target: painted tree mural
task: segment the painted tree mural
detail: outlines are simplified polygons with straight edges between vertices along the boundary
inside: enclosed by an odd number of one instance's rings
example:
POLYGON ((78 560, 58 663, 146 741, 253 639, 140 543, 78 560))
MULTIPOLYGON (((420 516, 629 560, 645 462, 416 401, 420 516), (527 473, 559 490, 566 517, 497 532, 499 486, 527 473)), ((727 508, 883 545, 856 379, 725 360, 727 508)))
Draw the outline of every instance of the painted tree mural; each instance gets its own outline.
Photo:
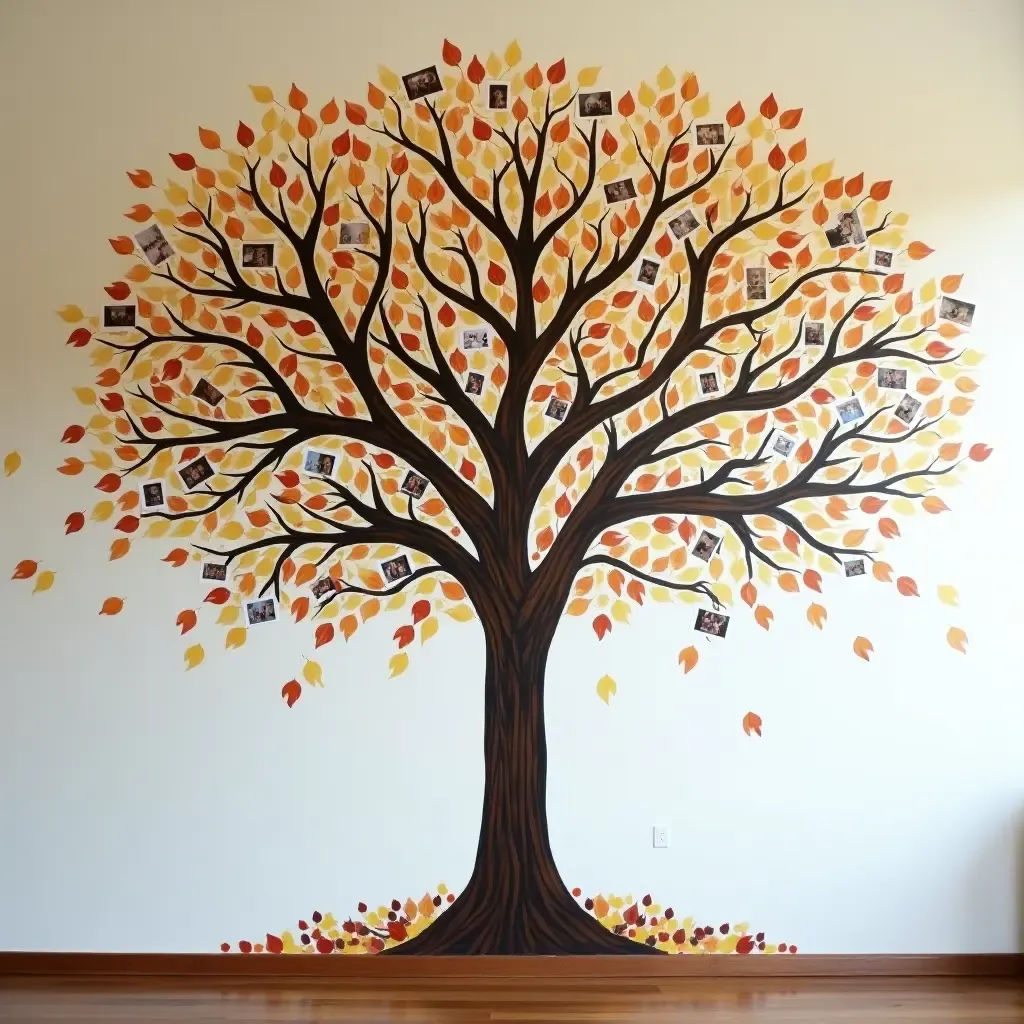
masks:
MULTIPOLYGON (((378 921, 397 952, 649 952, 681 944, 656 927, 630 943, 612 906, 584 907, 562 884, 549 847, 546 819, 545 661, 561 615, 589 617, 599 641, 648 601, 684 601, 705 631, 722 633, 732 609, 770 630, 772 589, 807 599, 810 624, 826 625, 825 591, 859 569, 913 598, 918 586, 878 556, 904 516, 947 509, 938 493, 959 481, 964 458, 985 459, 988 447, 960 443, 960 422, 976 384, 965 372, 981 358, 961 342, 974 307, 953 298, 958 276, 909 287, 903 270, 932 251, 906 234, 907 216, 887 209, 890 184, 808 163, 799 107, 782 109, 772 94, 751 111, 738 101, 716 117, 694 74, 661 70, 653 82, 614 96, 598 85, 596 67, 568 79, 564 62, 524 68, 516 44, 482 62, 446 42, 441 65, 400 79, 385 67, 360 102, 328 102, 316 113, 297 85, 280 102, 268 86, 252 86, 259 127, 240 121, 232 139, 202 126, 196 151, 170 154, 178 173, 162 185, 144 169, 128 174, 147 197, 126 213, 133 229, 109 242, 128 262, 101 318, 66 306, 72 346, 88 349, 98 378, 76 392, 92 417, 63 438, 92 445, 89 459, 67 458, 63 474, 95 468, 104 497, 88 517, 114 525, 110 558, 120 558, 140 536, 172 540, 166 563, 219 566, 202 608, 177 617, 184 635, 207 613, 226 629, 226 646, 241 646, 262 615, 288 616, 311 629, 313 648, 330 647, 385 610, 398 618, 391 673, 404 671, 414 641, 426 642, 446 619, 478 620, 486 638, 483 812, 475 868, 467 887, 443 914, 398 912, 402 934, 378 921)), ((323 676, 314 660, 281 690, 289 707, 323 676)), ((697 666, 697 646, 679 652, 685 672, 697 666)), ((67 517, 69 534, 84 527, 85 511, 67 517)), ((856 637, 853 652, 869 659, 871 641, 856 637)), ((190 668, 205 656, 201 644, 185 651, 190 668)), ((742 727, 760 731, 754 712, 742 727)))

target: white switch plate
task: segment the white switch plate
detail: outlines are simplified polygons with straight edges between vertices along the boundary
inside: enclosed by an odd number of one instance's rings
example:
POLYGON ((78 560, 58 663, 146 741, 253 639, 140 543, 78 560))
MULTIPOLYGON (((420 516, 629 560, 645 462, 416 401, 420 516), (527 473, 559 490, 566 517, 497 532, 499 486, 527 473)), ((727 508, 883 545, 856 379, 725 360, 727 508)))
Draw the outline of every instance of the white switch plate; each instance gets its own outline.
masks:
POLYGON ((670 831, 668 825, 655 825, 653 828, 653 846, 656 848, 668 848, 670 844, 670 831))

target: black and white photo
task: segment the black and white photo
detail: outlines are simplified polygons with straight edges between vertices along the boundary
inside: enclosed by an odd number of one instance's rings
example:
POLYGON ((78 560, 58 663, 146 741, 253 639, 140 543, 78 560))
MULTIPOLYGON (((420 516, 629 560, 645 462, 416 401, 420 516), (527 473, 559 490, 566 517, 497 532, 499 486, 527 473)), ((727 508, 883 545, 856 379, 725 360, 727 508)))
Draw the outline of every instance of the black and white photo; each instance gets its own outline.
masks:
POLYGON ((939 314, 940 318, 964 327, 971 327, 975 310, 975 304, 952 298, 948 296, 943 296, 940 303, 939 314))
POLYGON ((746 300, 767 300, 767 267, 746 267, 745 272, 746 300))
POLYGON ((696 542, 692 550, 692 554, 696 557, 707 562, 711 559, 723 539, 707 530, 703 530, 696 542))
POLYGON ((478 396, 482 394, 484 383, 484 374, 477 372, 470 372, 467 376, 465 391, 468 395, 478 396))
POLYGON ((104 305, 103 310, 103 327, 114 328, 124 327, 131 328, 135 327, 136 309, 135 304, 118 304, 116 305, 104 305))
POLYGON ((902 369, 879 367, 877 373, 877 383, 878 387, 891 389, 906 390, 907 384, 907 370, 902 369))
POLYGON ((864 558, 858 558, 843 563, 844 571, 846 578, 865 575, 866 569, 864 558))
POLYGON ((216 474, 205 455, 180 468, 178 473, 186 489, 192 490, 216 474))
POLYGON ((695 630, 714 636, 725 637, 730 617, 722 613, 702 609, 697 612, 695 624, 695 630))
POLYGON ((192 389, 192 396, 210 406, 215 407, 224 399, 224 395, 205 378, 201 378, 192 389))
POLYGON ((411 470, 408 470, 401 486, 401 491, 417 499, 421 498, 424 494, 429 483, 428 479, 411 470))
POLYGON ((461 333, 461 346, 465 350, 483 349, 489 347, 489 333, 486 327, 464 328, 461 333))
POLYGON ((157 511, 165 508, 166 502, 163 482, 158 481, 151 481, 140 485, 140 502, 143 511, 157 511))
POLYGON ((227 577, 227 565, 222 563, 206 562, 202 562, 202 580, 226 581, 227 577))
POLYGON ((316 476, 333 477, 336 469, 338 458, 335 454, 315 449, 306 449, 303 454, 302 471, 307 474, 316 476))
POLYGON ((400 555, 385 561, 381 562, 381 571, 386 582, 393 583, 411 575, 412 572, 407 555, 400 555))
POLYGON ((690 209, 686 209, 676 217, 668 222, 668 228, 676 241, 680 241, 699 227, 699 223, 695 215, 690 209))
POLYGON ((174 255, 174 250, 158 225, 154 224, 135 235, 135 239, 152 266, 158 266, 174 255))
POLYGON ((696 144, 699 146, 720 146, 725 145, 726 139, 725 128, 724 123, 718 122, 716 123, 705 123, 697 125, 695 131, 696 144))
POLYGON ((795 440, 784 434, 779 434, 773 443, 772 450, 785 458, 789 457, 793 451, 796 445, 795 440))
POLYGON ((580 117, 601 117, 611 115, 613 109, 612 92, 607 90, 580 92, 578 96, 578 108, 580 117))
POLYGON ((820 321, 805 321, 804 325, 803 342, 805 346, 819 346, 824 344, 825 338, 824 322, 820 321))
POLYGON ((866 236, 861 225, 858 210, 840 212, 836 225, 825 232, 827 241, 831 248, 839 248, 845 246, 856 246, 863 245, 866 241, 866 236))
POLYGON ((273 268, 275 247, 273 243, 264 243, 243 243, 241 251, 241 267, 246 268, 273 268))
POLYGON ((276 621, 277 617, 276 601, 272 598, 259 598, 261 599, 250 600, 245 602, 246 621, 249 626, 276 621))
POLYGON ((913 420, 921 406, 922 402, 909 394, 905 394, 893 414, 904 423, 910 424, 913 420))
POLYGON ((494 111, 506 111, 509 107, 509 83, 501 81, 490 81, 485 84, 485 93, 487 100, 487 108, 494 111))
POLYGON ((370 239, 370 225, 366 222, 341 222, 338 227, 338 247, 366 246, 370 239))
POLYGON ((635 279, 635 283, 641 288, 649 290, 654 288, 657 282, 659 271, 661 266, 659 262, 648 258, 642 258, 639 265, 635 279))
POLYGON ((719 391, 719 384, 716 372, 712 371, 702 372, 698 374, 698 382, 701 393, 705 395, 715 393, 719 391))
POLYGON ((635 199, 637 195, 635 184, 631 177, 604 184, 604 191, 606 202, 610 204, 627 201, 631 199, 635 199))
POLYGON ((320 578, 314 582, 311 588, 311 592, 317 600, 321 600, 329 595, 337 592, 337 588, 334 579, 328 575, 320 578))
POLYGON ((858 398, 851 398, 838 403, 835 408, 841 424, 847 424, 864 417, 864 411, 858 398))
POLYGON ((413 101, 438 92, 443 91, 443 84, 435 65, 402 76, 408 98, 413 101))
POLYGON ((549 417, 559 421, 563 420, 568 411, 569 403, 565 400, 555 397, 551 397, 544 413, 549 417))

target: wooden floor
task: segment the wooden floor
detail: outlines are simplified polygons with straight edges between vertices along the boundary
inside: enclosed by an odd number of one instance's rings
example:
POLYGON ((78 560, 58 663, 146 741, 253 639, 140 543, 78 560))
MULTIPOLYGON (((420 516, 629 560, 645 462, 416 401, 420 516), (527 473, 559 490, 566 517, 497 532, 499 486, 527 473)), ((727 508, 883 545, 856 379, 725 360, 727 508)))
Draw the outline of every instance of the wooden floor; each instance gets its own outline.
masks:
POLYGON ((872 1024, 876 1022, 913 1022, 917 1024, 1000 1024, 1024 1021, 1024 979, 877 978, 851 979, 538 979, 357 982, 204 982, 154 981, 127 978, 98 981, 0 978, 0 1021, 123 1022, 174 1024, 220 1024, 224 1022, 402 1022, 406 1024, 474 1024, 478 1022, 619 1021, 761 1024, 872 1024))

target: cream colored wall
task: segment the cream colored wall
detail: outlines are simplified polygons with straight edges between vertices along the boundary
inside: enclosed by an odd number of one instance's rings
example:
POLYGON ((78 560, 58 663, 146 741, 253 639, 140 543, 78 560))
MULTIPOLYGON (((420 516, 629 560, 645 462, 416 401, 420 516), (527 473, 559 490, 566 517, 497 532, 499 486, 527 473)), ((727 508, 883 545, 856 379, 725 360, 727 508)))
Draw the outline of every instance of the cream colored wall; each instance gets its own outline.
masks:
POLYGON ((52 311, 69 301, 94 307, 118 264, 105 239, 124 230, 123 211, 136 200, 124 169, 168 169, 167 152, 193 148, 197 124, 228 130, 255 111, 246 84, 301 85, 318 104, 331 96, 360 98, 379 61, 403 71, 438 60, 442 36, 482 54, 518 38, 528 61, 603 65, 603 81, 624 89, 667 64, 695 69, 720 110, 740 97, 749 107, 773 89, 783 106, 801 106, 812 160, 834 157, 842 170, 895 180, 892 199, 936 252, 927 273, 966 271, 964 292, 980 303, 974 344, 989 354, 969 432, 997 450, 950 499, 952 514, 916 520, 898 554, 914 569, 927 600, 834 604, 824 633, 807 630, 801 605, 779 606, 774 630, 722 650, 708 673, 679 675, 679 612, 651 609, 597 647, 587 626, 571 621, 560 632, 549 671, 552 841, 566 882, 592 889, 645 891, 703 919, 750 920, 810 952, 1004 951, 1020 948, 1024 835, 1024 681, 1020 667, 1020 383, 1024 376, 1019 308, 1024 230, 1024 66, 1019 1, 802 2, 491 3, 198 2, 9 0, 0 7, 1 176, 3 201, 0 451, 20 450, 26 465, 1 485, 0 568, 35 557, 58 571, 53 591, 29 599, 25 585, 0 582, 0 948, 200 950, 287 926, 316 907, 347 916, 357 903, 415 895, 442 879, 457 890, 471 869, 481 785, 482 641, 474 625, 444 631, 400 681, 385 678, 392 624, 383 619, 325 658, 328 686, 287 713, 277 695, 307 637, 280 631, 183 675, 173 616, 196 600, 193 584, 165 570, 151 544, 113 565, 99 536, 62 537, 65 513, 91 503, 89 479, 57 477, 61 430, 79 414, 69 389, 90 376, 52 311), (872 636, 878 655, 868 667, 848 651, 855 631, 872 636), (966 660, 940 642, 954 620, 972 639, 966 660), (737 722, 753 706, 767 723, 761 742, 743 737, 737 722), (610 709, 594 697, 594 679, 607 670, 620 682, 610 709), (956 583, 964 606, 954 612, 933 600, 937 583, 956 583), (95 612, 107 594, 128 595, 124 614, 100 620, 95 612), (672 824, 672 848, 650 850, 652 823, 672 824), (375 753, 353 766, 344 752, 356 746, 375 753))

